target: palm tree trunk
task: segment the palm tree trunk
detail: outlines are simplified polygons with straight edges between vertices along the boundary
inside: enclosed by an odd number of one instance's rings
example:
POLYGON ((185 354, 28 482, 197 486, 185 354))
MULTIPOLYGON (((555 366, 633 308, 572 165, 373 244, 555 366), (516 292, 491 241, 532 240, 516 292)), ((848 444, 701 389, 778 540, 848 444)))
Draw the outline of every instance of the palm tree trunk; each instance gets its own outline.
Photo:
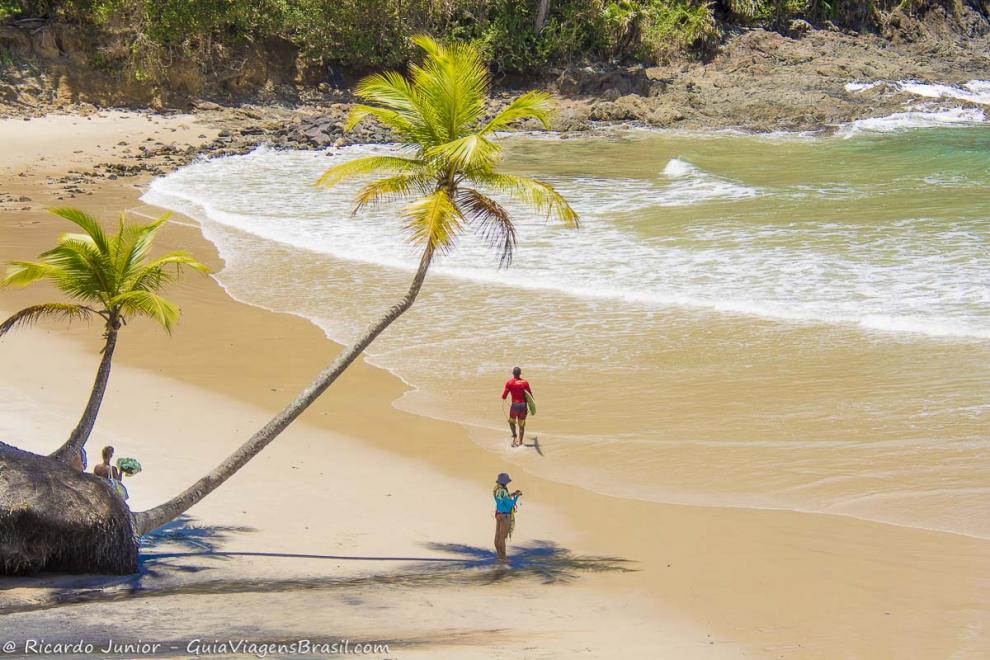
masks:
POLYGON ((141 536, 167 523, 183 513, 227 480, 271 442, 330 386, 379 334, 411 307, 419 293, 432 259, 432 249, 427 249, 406 295, 398 304, 394 305, 353 344, 347 348, 277 415, 214 469, 174 498, 152 509, 135 513, 135 531, 141 536))
POLYGON ((114 319, 107 323, 106 341, 103 352, 89 400, 78 423, 64 444, 49 456, 63 462, 71 463, 74 457, 78 456, 89 437, 94 426, 104 397, 110 373, 112 359, 116 345, 119 328, 118 322, 114 319))

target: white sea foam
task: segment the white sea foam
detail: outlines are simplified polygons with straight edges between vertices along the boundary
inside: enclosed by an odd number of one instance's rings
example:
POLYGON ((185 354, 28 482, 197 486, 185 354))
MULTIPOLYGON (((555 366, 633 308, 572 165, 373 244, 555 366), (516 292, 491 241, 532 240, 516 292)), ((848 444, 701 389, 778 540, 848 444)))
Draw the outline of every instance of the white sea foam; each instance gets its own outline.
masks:
MULTIPOLYGON (((792 226, 727 220, 697 223, 678 234, 637 235, 622 222, 623 214, 647 214, 650 208, 694 205, 713 209, 728 208, 747 198, 823 194, 810 190, 762 190, 701 169, 683 158, 673 158, 656 178, 559 177, 550 179, 586 218, 581 232, 565 232, 546 224, 543 218, 511 204, 522 240, 512 272, 499 271, 481 239, 466 234, 456 252, 438 264, 437 273, 462 281, 555 292, 588 300, 608 300, 646 307, 687 307, 786 321, 853 325, 876 331, 947 337, 990 338, 990 256, 983 247, 990 238, 984 228, 934 230, 927 218, 905 219, 894 228, 822 222, 792 226)), ((417 257, 404 239, 404 230, 393 206, 367 210, 358 220, 348 214, 357 184, 317 191, 310 184, 326 166, 360 155, 394 150, 384 146, 359 146, 330 152, 280 152, 262 148, 248 155, 197 163, 153 182, 145 200, 251 234, 261 241, 255 256, 263 261, 266 240, 348 261, 410 271, 417 257)))
POLYGON ((920 97, 934 99, 954 99, 982 105, 990 105, 990 81, 980 80, 971 80, 962 85, 951 85, 936 83, 928 83, 915 80, 907 80, 896 82, 878 81, 853 81, 845 84, 845 90, 849 92, 860 92, 883 86, 920 97))
POLYGON ((675 157, 668 162, 662 173, 670 182, 657 198, 657 206, 680 206, 715 200, 734 200, 755 197, 761 194, 758 189, 744 185, 736 181, 705 172, 684 160, 675 157))
POLYGON ((990 81, 972 80, 960 86, 926 83, 915 81, 903 81, 898 84, 899 89, 904 92, 927 98, 948 98, 965 101, 977 104, 990 105, 990 81))
POLYGON ((924 128, 934 128, 952 126, 969 126, 983 123, 987 120, 984 112, 978 109, 954 108, 930 111, 916 110, 897 113, 884 117, 863 119, 854 121, 841 127, 837 135, 847 138, 853 137, 861 133, 887 133, 924 128))

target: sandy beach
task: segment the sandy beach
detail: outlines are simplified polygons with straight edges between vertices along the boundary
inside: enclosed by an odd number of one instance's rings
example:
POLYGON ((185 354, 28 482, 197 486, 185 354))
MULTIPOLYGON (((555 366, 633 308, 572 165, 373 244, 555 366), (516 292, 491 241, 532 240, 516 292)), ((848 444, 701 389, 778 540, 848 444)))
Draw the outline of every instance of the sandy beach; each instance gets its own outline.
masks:
MULTIPOLYGON (((773 510, 672 505, 612 497, 533 476, 472 442, 467 427, 399 410, 392 404, 409 388, 389 372, 361 362, 254 461, 175 524, 145 542, 141 575, 125 578, 44 576, 0 582, 0 609, 5 633, 16 640, 156 640, 168 642, 159 655, 190 655, 189 639, 343 639, 389 643, 381 657, 978 658, 990 645, 990 542, 974 537, 821 514, 773 510), (493 566, 490 482, 505 469, 525 493, 507 570, 493 566)), ((171 292, 184 314, 173 337, 142 321, 123 331, 104 408, 89 446, 91 461, 105 443, 140 459, 146 468, 130 485, 134 511, 163 502, 210 469, 263 423, 331 359, 340 348, 307 320, 238 303, 212 278, 189 274, 171 292)), ((217 133, 193 117, 99 113, 89 118, 68 115, 0 122, 4 152, 0 159, 5 200, 0 217, 0 261, 36 257, 65 229, 64 222, 42 210, 49 205, 75 204, 109 222, 124 208, 148 218, 162 212, 139 201, 148 183, 146 175, 88 183, 70 198, 51 178, 127 155, 149 137, 197 147, 217 133)), ((98 328, 44 326, 0 339, 0 438, 19 447, 44 454, 61 443, 85 403, 98 357, 98 328)), ((177 216, 161 235, 157 249, 186 248, 218 271, 224 264, 193 218, 177 216)), ((45 298, 46 289, 0 293, 0 316, 45 298)))

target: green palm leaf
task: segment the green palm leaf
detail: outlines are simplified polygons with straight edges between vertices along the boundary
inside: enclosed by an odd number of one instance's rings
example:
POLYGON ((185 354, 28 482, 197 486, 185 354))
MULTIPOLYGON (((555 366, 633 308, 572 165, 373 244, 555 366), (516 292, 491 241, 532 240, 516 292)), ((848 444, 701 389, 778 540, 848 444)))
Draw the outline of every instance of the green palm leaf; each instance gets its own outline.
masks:
POLYGON ((476 172, 469 174, 469 179, 476 183, 493 189, 529 204, 551 216, 555 217, 566 226, 574 228, 579 227, 579 217, 567 201, 551 184, 535 179, 523 176, 486 172, 476 172))
POLYGON ((56 276, 61 271, 50 264, 30 262, 16 261, 10 263, 5 277, 0 282, 0 286, 5 287, 23 287, 39 280, 56 276))
POLYGON ((381 171, 396 173, 406 173, 415 172, 422 169, 426 165, 422 160, 395 156, 368 156, 347 161, 330 168, 317 180, 316 186, 331 187, 344 180, 356 176, 365 175, 381 171))
POLYGON ((516 122, 525 119, 534 118, 540 121, 544 128, 550 128, 550 120, 552 116, 554 105, 550 95, 539 91, 532 91, 517 98, 486 124, 480 133, 485 134, 508 129, 516 122))
POLYGON ((427 156, 442 159, 458 169, 463 169, 489 166, 496 161, 501 152, 501 147, 480 134, 471 134, 461 138, 432 147, 426 151, 427 156))
POLYGON ((175 280, 181 272, 183 265, 203 273, 210 273, 211 269, 193 258, 187 251, 173 251, 145 265, 137 267, 132 270, 131 277, 126 286, 127 290, 141 290, 156 291, 166 284, 175 280))
POLYGON ((50 208, 50 212, 71 222, 77 225, 84 230, 86 234, 101 251, 105 252, 109 252, 109 239, 96 219, 82 211, 78 209, 66 207, 50 208))
POLYGON ((390 128, 405 142, 411 144, 436 142, 438 138, 436 131, 437 116, 434 109, 404 77, 396 72, 387 72, 370 76, 360 81, 355 91, 358 97, 374 101, 378 106, 358 105, 353 108, 345 128, 350 131, 356 124, 369 115, 377 118, 390 128))
POLYGON ((429 195, 417 199, 403 207, 402 214, 413 241, 426 247, 430 253, 444 253, 452 247, 463 224, 463 217, 446 190, 440 189, 429 195))
POLYGON ((377 203, 382 200, 399 199, 410 194, 415 189, 424 187, 430 181, 426 176, 402 174, 374 181, 361 188, 355 198, 354 214, 358 212, 364 206, 377 203))
POLYGON ((27 307, 16 313, 0 324, 0 336, 19 326, 29 326, 44 320, 62 320, 70 323, 77 320, 88 320, 92 315, 96 314, 95 310, 78 304, 48 303, 27 307))
POLYGON ((180 310, 176 305, 154 292, 142 290, 135 290, 122 293, 114 298, 113 303, 120 306, 121 311, 125 314, 138 314, 146 316, 159 323, 170 334, 180 317, 180 310))
POLYGON ((135 225, 125 226, 123 216, 121 216, 121 235, 125 239, 119 242, 117 260, 117 271, 125 281, 132 272, 147 256, 157 232, 172 214, 168 213, 157 220, 147 225, 135 225))

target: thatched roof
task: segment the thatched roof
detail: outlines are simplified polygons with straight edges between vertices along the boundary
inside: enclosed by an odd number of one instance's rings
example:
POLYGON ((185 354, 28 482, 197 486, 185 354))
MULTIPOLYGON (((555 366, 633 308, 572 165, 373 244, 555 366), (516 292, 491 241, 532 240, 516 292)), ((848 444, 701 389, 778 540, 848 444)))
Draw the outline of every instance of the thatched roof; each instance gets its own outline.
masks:
POLYGON ((91 474, 82 473, 66 464, 0 443, 0 575, 30 574, 42 571, 76 573, 126 574, 136 572, 138 541, 135 535, 131 513, 125 502, 113 492, 106 481, 91 474))

